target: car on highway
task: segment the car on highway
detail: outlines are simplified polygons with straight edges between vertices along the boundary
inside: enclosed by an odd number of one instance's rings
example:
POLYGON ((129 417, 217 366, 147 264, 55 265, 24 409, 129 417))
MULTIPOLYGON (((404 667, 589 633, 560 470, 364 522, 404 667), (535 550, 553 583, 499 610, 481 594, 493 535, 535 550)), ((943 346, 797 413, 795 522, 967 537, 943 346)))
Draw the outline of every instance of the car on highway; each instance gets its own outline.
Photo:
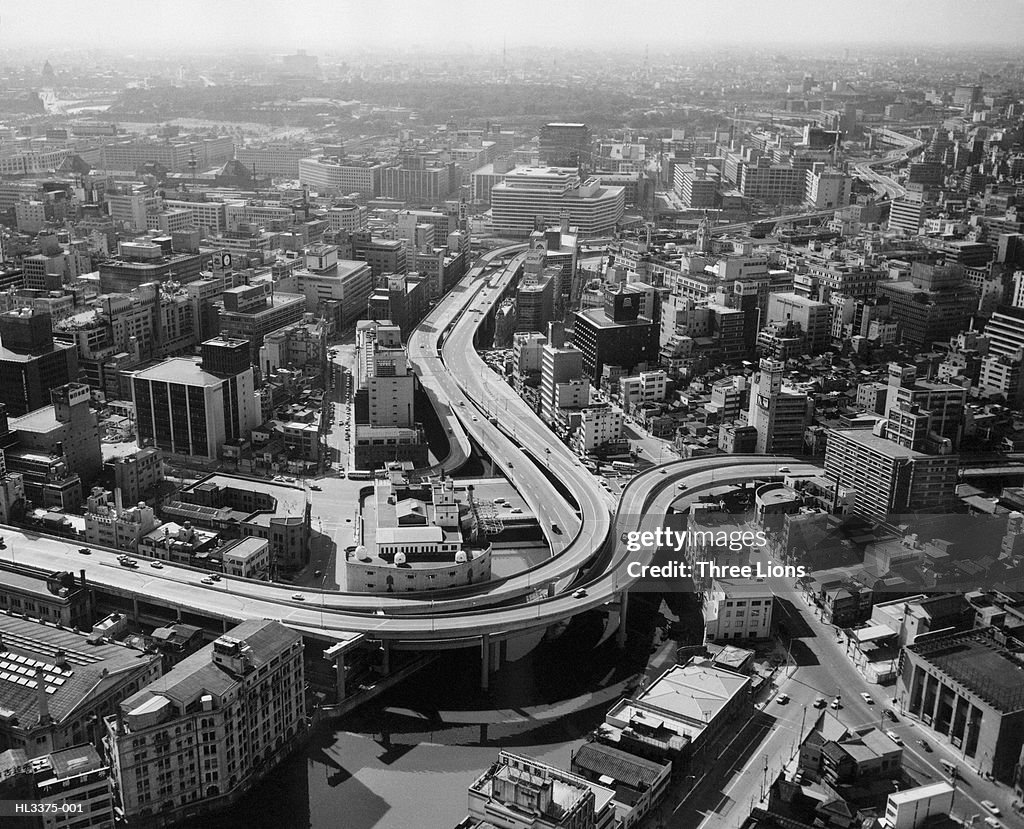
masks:
POLYGON ((78 553, 84 555, 91 555, 91 549, 86 547, 83 547, 78 549, 78 553))
POLYGON ((898 745, 902 746, 903 742, 899 735, 895 732, 891 730, 886 730, 886 734, 892 741, 898 745))
POLYGON ((990 800, 983 800, 979 802, 984 808, 994 815, 1000 815, 1001 811, 995 803, 990 800))
POLYGON ((562 534, 562 531, 560 527, 557 523, 552 523, 551 526, 552 531, 556 534, 562 534))
POLYGON ((874 700, 869 694, 865 692, 861 692, 860 695, 866 704, 870 705, 874 705, 874 700))
POLYGON ((790 701, 790 697, 785 693, 780 693, 776 698, 776 703, 781 704, 786 704, 790 701))
POLYGON ((163 569, 163 565, 164 566, 161 562, 157 561, 154 561, 150 563, 151 568, 156 569, 163 569))
POLYGON ((294 593, 296 594, 292 594, 291 598, 296 601, 304 601, 305 599, 304 595, 300 593, 294 593))
POLYGON ((577 590, 572 594, 573 598, 577 598, 577 599, 585 597, 587 595, 587 591, 581 588, 577 590))

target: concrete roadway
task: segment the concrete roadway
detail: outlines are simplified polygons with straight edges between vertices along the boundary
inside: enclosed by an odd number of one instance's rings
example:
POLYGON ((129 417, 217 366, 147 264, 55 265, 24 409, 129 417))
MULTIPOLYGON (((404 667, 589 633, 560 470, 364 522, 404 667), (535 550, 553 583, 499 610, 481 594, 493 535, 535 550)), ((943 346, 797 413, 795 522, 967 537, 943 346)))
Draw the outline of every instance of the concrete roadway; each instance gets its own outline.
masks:
MULTIPOLYGON (((1 554, 19 563, 50 571, 87 569, 87 577, 98 585, 144 599, 148 595, 166 605, 219 618, 277 618, 293 626, 345 641, 356 632, 383 639, 440 647, 472 644, 484 635, 505 636, 538 627, 544 627, 612 601, 635 580, 624 571, 629 560, 647 561, 654 551, 629 554, 623 544, 610 544, 601 551, 601 569, 585 579, 586 596, 578 598, 566 592, 528 604, 507 604, 508 597, 502 589, 453 602, 423 599, 410 603, 409 614, 397 614, 378 596, 320 593, 288 586, 226 578, 213 585, 200 584, 205 572, 167 564, 157 571, 141 558, 138 570, 118 566, 118 552, 94 548, 90 556, 79 555, 77 543, 5 528, 8 549, 1 554), (452 611, 445 608, 455 603, 464 609, 452 611)), ((777 476, 779 463, 789 463, 795 471, 802 466, 796 459, 767 459, 762 456, 723 456, 674 462, 636 476, 625 489, 616 519, 615 538, 640 526, 641 519, 651 524, 660 523, 669 506, 680 498, 721 485, 777 476)), ((527 572, 515 577, 537 588, 550 583, 551 574, 527 572)), ((562 556, 545 562, 540 569, 554 567, 564 576, 562 556)))

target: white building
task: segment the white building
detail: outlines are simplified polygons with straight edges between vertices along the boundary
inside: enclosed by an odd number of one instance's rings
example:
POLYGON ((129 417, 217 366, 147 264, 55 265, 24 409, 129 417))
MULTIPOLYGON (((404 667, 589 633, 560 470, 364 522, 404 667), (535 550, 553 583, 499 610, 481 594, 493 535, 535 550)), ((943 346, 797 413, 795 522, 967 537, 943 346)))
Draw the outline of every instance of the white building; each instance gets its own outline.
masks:
POLYGON ((270 561, 269 541, 252 535, 220 548, 218 554, 222 559, 223 572, 228 575, 244 578, 257 579, 265 579, 269 575, 270 561))
POLYGON ((588 236, 610 233, 623 215, 625 199, 623 187, 603 187, 595 177, 582 183, 576 171, 568 168, 536 167, 518 167, 506 174, 503 181, 491 188, 492 224, 495 235, 526 237, 538 227, 539 222, 546 226, 559 224, 562 216, 567 214, 570 224, 576 226, 581 235, 588 236))
POLYGON ((885 815, 880 821, 885 829, 916 829, 925 825, 930 817, 938 815, 949 815, 953 805, 954 787, 945 782, 938 782, 892 793, 888 798, 885 815))
POLYGON ((663 402, 666 397, 668 377, 662 369, 657 371, 643 372, 639 375, 632 377, 627 377, 619 379, 619 392, 622 408, 627 412, 631 412, 635 407, 642 406, 646 404, 663 402))
POLYGON ((574 435, 574 450, 581 456, 594 451, 600 447, 614 441, 620 440, 623 432, 623 413, 621 409, 615 406, 607 405, 585 407, 580 413, 580 423, 574 435))
POLYGON ((344 194, 359 193, 379 196, 381 187, 382 165, 373 163, 339 159, 335 157, 315 157, 303 159, 298 162, 298 175, 300 183, 320 192, 344 194))
POLYGON ((706 637, 710 641, 723 641, 737 639, 765 639, 771 637, 774 602, 773 590, 764 582, 716 579, 712 582, 710 590, 705 592, 703 609, 706 637))

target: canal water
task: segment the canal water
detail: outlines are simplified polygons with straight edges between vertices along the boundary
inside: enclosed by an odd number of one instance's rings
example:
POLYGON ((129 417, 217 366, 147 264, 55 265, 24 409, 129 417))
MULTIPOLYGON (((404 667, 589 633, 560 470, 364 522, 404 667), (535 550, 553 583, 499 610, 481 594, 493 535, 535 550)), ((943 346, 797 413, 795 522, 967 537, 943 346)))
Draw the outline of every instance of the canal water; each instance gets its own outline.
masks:
POLYGON ((643 635, 642 611, 630 616, 630 647, 625 653, 616 647, 613 634, 618 615, 593 612, 578 617, 562 630, 547 633, 527 655, 502 667, 493 677, 489 694, 479 690, 479 651, 443 651, 440 658, 397 687, 343 719, 320 723, 303 749, 293 755, 228 813, 189 823, 199 829, 452 829, 467 813, 467 787, 495 761, 501 749, 524 754, 568 770, 571 754, 603 719, 607 708, 631 689, 631 679, 647 662, 650 639, 643 635))

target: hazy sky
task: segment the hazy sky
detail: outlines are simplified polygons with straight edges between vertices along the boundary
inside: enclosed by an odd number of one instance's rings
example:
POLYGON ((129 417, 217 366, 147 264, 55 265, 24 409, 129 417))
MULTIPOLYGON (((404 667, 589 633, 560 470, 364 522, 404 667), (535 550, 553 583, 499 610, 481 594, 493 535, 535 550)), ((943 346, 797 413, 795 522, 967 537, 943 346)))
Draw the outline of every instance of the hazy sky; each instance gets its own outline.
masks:
POLYGON ((227 49, 279 53, 303 47, 316 52, 342 52, 347 48, 380 47, 382 55, 403 45, 493 49, 507 39, 508 46, 542 45, 650 47, 677 46, 684 51, 693 43, 710 42, 766 45, 796 42, 861 44, 990 43, 994 45, 1024 44, 1024 0, 661 0, 408 0, 178 0, 152 4, 144 0, 37 0, 33 3, 0 3, 0 50, 48 43, 58 48, 81 46, 107 47, 139 54, 148 40, 156 49, 223 46, 227 49))

